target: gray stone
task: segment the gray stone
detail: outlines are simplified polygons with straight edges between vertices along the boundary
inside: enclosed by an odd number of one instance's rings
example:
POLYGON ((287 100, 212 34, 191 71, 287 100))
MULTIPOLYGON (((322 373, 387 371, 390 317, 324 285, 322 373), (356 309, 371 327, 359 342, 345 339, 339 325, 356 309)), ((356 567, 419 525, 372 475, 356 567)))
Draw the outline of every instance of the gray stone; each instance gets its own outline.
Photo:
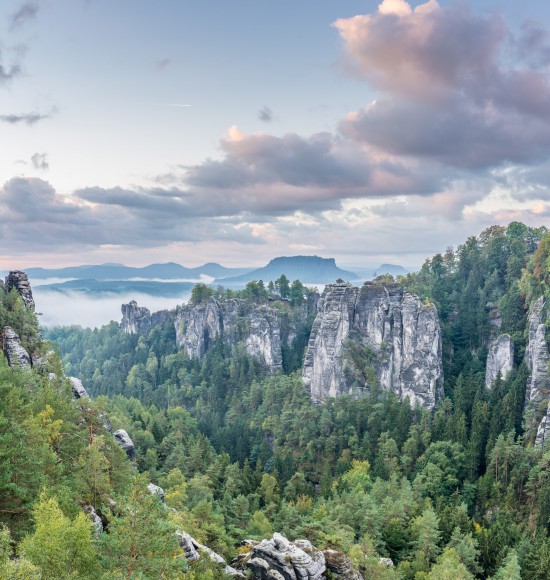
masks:
POLYGON ((121 305, 122 319, 120 325, 122 331, 128 334, 138 334, 146 336, 151 328, 155 326, 164 324, 168 322, 173 323, 174 317, 174 312, 167 310, 162 310, 151 314, 148 308, 144 307, 139 307, 136 301, 133 300, 126 304, 121 305))
POLYGON ((502 380, 504 381, 513 367, 514 353, 514 344, 509 334, 503 334, 494 340, 489 347, 486 366, 485 384, 487 388, 491 387, 500 372, 502 380))
POLYGON ((321 579, 326 569, 324 555, 305 540, 298 540, 294 543, 290 542, 281 534, 275 533, 271 540, 264 540, 252 548, 252 557, 247 563, 247 567, 251 569, 257 578, 271 578, 279 576, 267 576, 271 571, 276 572, 286 580, 299 580, 303 579, 316 580, 321 579))
POLYGON ((178 530, 176 533, 180 547, 184 550, 186 559, 189 561, 194 561, 199 559, 202 553, 206 554, 210 559, 221 567, 226 575, 234 577, 244 578, 245 577, 243 573, 230 566, 225 562, 224 558, 206 546, 201 544, 184 531, 178 530))
POLYGON ((103 524, 101 519, 95 510, 93 506, 89 505, 84 505, 84 509, 86 513, 93 523, 94 528, 95 532, 96 538, 100 537, 103 531, 103 524))
POLYGON ((90 398, 80 379, 73 377, 68 377, 70 382, 73 393, 76 399, 85 398, 90 398))
POLYGON ((114 434, 115 442, 126 452, 127 456, 131 461, 135 461, 135 448, 133 443, 127 432, 122 429, 118 429, 114 434))
POLYGON ((164 489, 160 487, 151 482, 147 485, 149 492, 153 495, 158 496, 163 503, 165 502, 165 494, 164 489))
POLYGON ((540 297, 532 305, 528 319, 529 325, 528 343, 525 355, 525 362, 530 373, 526 390, 525 406, 530 415, 527 431, 537 430, 536 441, 539 445, 544 442, 548 433, 550 422, 550 416, 548 412, 550 385, 550 376, 548 370, 548 365, 550 361, 550 355, 546 339, 546 326, 543 322, 543 313, 545 305, 544 298, 540 297))
POLYGON ((393 567, 394 565, 393 561, 389 558, 382 558, 382 556, 379 560, 379 563, 387 568, 393 567))
POLYGON ((20 369, 26 369, 31 367, 31 358, 26 349, 22 346, 20 338, 10 326, 5 326, 2 332, 2 345, 4 354, 10 367, 20 369))
POLYGON ((184 531, 178 530, 176 534, 180 546, 184 551, 186 559, 190 562, 198 560, 200 556, 194 545, 192 537, 184 531))
POLYGON ((253 305, 249 301, 233 299, 222 301, 212 298, 197 304, 189 304, 180 309, 176 315, 175 323, 177 344, 186 352, 189 357, 202 359, 218 338, 231 346, 242 344, 248 354, 258 357, 262 363, 266 365, 272 373, 282 368, 281 339, 280 333, 281 315, 277 309, 262 305, 253 305))
POLYGON ((359 395, 370 390, 373 381, 377 381, 383 390, 394 392, 401 401, 409 398, 411 404, 432 409, 442 393, 443 376, 441 354, 441 332, 437 312, 433 304, 422 305, 417 296, 405 292, 397 285, 384 286, 379 283, 366 282, 361 289, 342 282, 327 286, 318 304, 318 309, 306 353, 302 376, 305 386, 310 389, 312 399, 316 401, 345 394, 359 395), (367 371, 367 367, 371 369, 372 375, 367 371))
POLYGON ((13 288, 15 288, 21 297, 26 307, 34 312, 35 308, 35 305, 29 281, 26 273, 22 271, 10 271, 5 280, 5 288, 8 292, 13 288))

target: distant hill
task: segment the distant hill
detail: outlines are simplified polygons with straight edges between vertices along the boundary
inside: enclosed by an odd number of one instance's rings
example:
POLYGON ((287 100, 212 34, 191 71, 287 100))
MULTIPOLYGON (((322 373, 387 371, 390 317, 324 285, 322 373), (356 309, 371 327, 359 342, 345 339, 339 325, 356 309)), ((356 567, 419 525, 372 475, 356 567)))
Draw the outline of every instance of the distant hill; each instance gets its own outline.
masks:
POLYGON ((240 275, 250 270, 250 268, 227 268, 216 263, 208 263, 196 268, 188 268, 173 262, 154 264, 143 267, 130 267, 120 264, 85 265, 55 269, 37 268, 28 268, 26 271, 30 279, 65 278, 107 280, 127 280, 132 278, 159 279, 196 279, 203 275, 219 278, 240 275))
POLYGON ((332 283, 340 278, 347 280, 358 280, 358 274, 338 268, 333 258, 323 258, 316 256, 293 256, 291 257, 279 257, 272 260, 265 266, 242 275, 219 279, 214 282, 226 286, 236 287, 254 280, 261 280, 265 282, 274 281, 284 274, 292 281, 299 278, 303 283, 322 284, 332 283))
POLYGON ((35 292, 76 292, 91 295, 98 296, 110 294, 130 294, 135 293, 146 294, 151 296, 172 298, 181 296, 185 294, 190 293, 195 284, 194 282, 146 281, 116 280, 108 280, 82 279, 53 284, 45 284, 35 288, 35 292))
POLYGON ((389 274, 396 277, 408 274, 409 270, 399 265, 389 264, 384 263, 379 266, 363 267, 354 268, 354 270, 357 274, 359 279, 364 280, 371 280, 383 274, 389 274))

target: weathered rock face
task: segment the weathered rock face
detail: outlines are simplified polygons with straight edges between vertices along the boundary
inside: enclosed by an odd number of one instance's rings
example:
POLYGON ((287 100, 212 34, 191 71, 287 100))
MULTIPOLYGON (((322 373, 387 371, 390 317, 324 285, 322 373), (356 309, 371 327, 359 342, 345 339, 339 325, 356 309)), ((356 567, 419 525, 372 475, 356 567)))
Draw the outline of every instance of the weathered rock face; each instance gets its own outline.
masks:
POLYGON ((264 305, 254 306, 242 300, 232 299, 221 302, 212 298, 198 304, 185 306, 177 313, 175 323, 177 343, 189 356, 201 359, 218 338, 232 346, 242 342, 248 354, 256 356, 273 372, 281 368, 282 360, 281 352, 280 319, 279 311, 264 305))
POLYGON ((220 568, 223 569, 224 574, 233 577, 245 578, 244 574, 227 564, 222 556, 221 556, 206 546, 201 544, 184 531, 178 530, 176 534, 180 546, 184 551, 187 561, 192 562, 198 560, 204 554, 212 561, 220 565, 220 568))
POLYGON ((546 339, 546 326, 543 322, 544 297, 540 297, 533 305, 528 318, 529 326, 529 338, 525 356, 525 361, 530 373, 526 390, 526 410, 532 413, 531 425, 528 425, 528 429, 538 427, 536 440, 539 444, 543 443, 550 428, 550 416, 547 411, 548 403, 548 394, 550 386, 550 378, 548 370, 548 364, 550 360, 550 355, 546 339))
POLYGON ((163 324, 168 321, 172 322, 174 318, 173 312, 166 310, 159 311, 151 314, 148 308, 144 307, 139 307, 136 301, 132 300, 129 304, 123 304, 121 307, 122 316, 121 327, 122 331, 128 334, 136 334, 147 335, 150 329, 154 326, 163 324))
POLYGON ((503 334, 494 340, 490 345, 487 358, 485 381, 486 387, 490 388, 500 372, 502 380, 505 380, 508 374, 513 367, 514 351, 514 344, 509 334, 503 334))
POLYGON ((35 305, 29 281, 26 273, 22 271, 10 271, 5 280, 5 287, 8 292, 14 287, 20 295, 23 301, 28 308, 34 311, 35 305))
POLYGON ((364 390, 368 391, 376 380, 384 390, 392 391, 403 401, 407 396, 413 406, 417 404, 431 409, 442 392, 443 375, 441 357, 441 333, 437 311, 433 305, 422 305, 417 296, 405 292, 398 286, 385 287, 377 283, 366 282, 360 289, 343 282, 327 286, 318 304, 318 311, 309 340, 303 371, 304 384, 310 388, 312 398, 317 401, 330 397, 348 394, 358 394, 364 390))
POLYGON ((247 567, 254 573, 254 578, 262 580, 282 578, 286 580, 294 580, 305 579, 316 580, 324 578, 325 567, 325 557, 321 551, 317 550, 306 540, 298 540, 291 542, 276 532, 271 540, 263 540, 252 548, 252 557, 247 563, 247 567))
POLYGON ((100 537, 104 529, 104 527, 101 519, 92 505, 85 505, 84 510, 90 519, 93 523, 94 531, 95 531, 96 539, 100 537))
POLYGON ((5 326, 1 334, 3 351, 10 367, 15 368, 23 369, 31 367, 31 358, 26 349, 22 346, 20 338, 10 326, 5 326))
POLYGON ((85 398, 90 398, 85 388, 79 378, 73 377, 69 377, 69 379, 73 393, 76 399, 85 398))
POLYGON ((127 456, 131 461, 135 461, 135 448, 133 442, 126 431, 122 429, 118 429, 113 435, 117 444, 126 452, 127 456))
POLYGON ((165 502, 165 494, 164 489, 151 482, 152 483, 149 483, 147 487, 149 492, 153 495, 158 496, 163 503, 165 502))
POLYGON ((333 577, 342 580, 364 580, 363 574, 353 569, 351 560, 344 553, 334 550, 327 549, 322 551, 325 557, 327 571, 328 570, 331 572, 333 577))

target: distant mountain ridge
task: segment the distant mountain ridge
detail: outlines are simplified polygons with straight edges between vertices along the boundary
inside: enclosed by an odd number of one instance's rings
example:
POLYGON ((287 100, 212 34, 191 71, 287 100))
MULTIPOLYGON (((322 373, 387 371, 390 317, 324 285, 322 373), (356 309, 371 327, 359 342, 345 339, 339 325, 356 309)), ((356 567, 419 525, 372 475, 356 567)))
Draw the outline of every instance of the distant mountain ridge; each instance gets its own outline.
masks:
POLYGON ((266 266, 253 270, 241 275, 215 280, 215 282, 226 286, 235 286, 255 280, 261 280, 265 282, 274 281, 284 274, 291 280, 299 279, 304 283, 318 283, 323 284, 335 282, 339 278, 349 281, 359 279, 358 275, 353 272, 344 270, 336 266, 335 258, 322 258, 318 256, 292 256, 290 257, 278 257, 271 260, 266 266))
POLYGON ((25 271, 31 279, 59 278, 67 278, 105 280, 127 280, 133 278, 156 279, 195 279, 203 275, 219 278, 238 275, 248 272, 252 268, 227 268, 216 263, 208 263, 196 268, 188 268, 173 262, 154 264, 143 267, 130 267, 120 264, 85 265, 55 269, 37 268, 29 268, 25 271))

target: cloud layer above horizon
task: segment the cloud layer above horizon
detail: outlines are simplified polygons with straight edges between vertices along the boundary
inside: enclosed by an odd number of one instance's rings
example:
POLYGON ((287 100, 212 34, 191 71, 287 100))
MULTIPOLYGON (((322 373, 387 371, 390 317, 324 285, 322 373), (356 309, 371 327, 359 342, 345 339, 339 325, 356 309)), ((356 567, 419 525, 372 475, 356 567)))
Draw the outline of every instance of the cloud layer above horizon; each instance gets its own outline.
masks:
MULTIPOLYGON (((550 38, 547 29, 528 21, 515 33, 499 13, 474 14, 464 2, 443 6, 432 0, 413 6, 405 0, 383 0, 374 13, 335 20, 333 27, 341 41, 340 71, 364 84, 368 100, 347 113, 334 128, 312 134, 255 132, 247 134, 234 125, 219 139, 219 156, 193 165, 183 163, 139 186, 123 184, 110 188, 88 185, 68 196, 57 193, 52 185, 38 177, 14 177, 0 189, 1 243, 14 242, 13 253, 27 254, 45 248, 54 253, 69 244, 75 249, 113 248, 113 254, 125 248, 158 248, 170 244, 179 249, 191 243, 210 259, 219 245, 234 244, 235 251, 251 243, 278 254, 306 250, 333 255, 430 253, 494 223, 518 219, 535 224, 550 214, 546 164, 550 155, 550 38)), ((14 26, 36 17, 37 5, 31 3, 13 18, 14 26)), ((18 65, 0 66, 0 83, 18 75, 18 65)), ((34 123, 46 116, 35 117, 0 115, 2 121, 34 123)), ((257 113, 259 120, 273 126, 272 110, 266 106, 257 113)), ((47 170, 46 153, 42 164, 34 168, 47 170)))

